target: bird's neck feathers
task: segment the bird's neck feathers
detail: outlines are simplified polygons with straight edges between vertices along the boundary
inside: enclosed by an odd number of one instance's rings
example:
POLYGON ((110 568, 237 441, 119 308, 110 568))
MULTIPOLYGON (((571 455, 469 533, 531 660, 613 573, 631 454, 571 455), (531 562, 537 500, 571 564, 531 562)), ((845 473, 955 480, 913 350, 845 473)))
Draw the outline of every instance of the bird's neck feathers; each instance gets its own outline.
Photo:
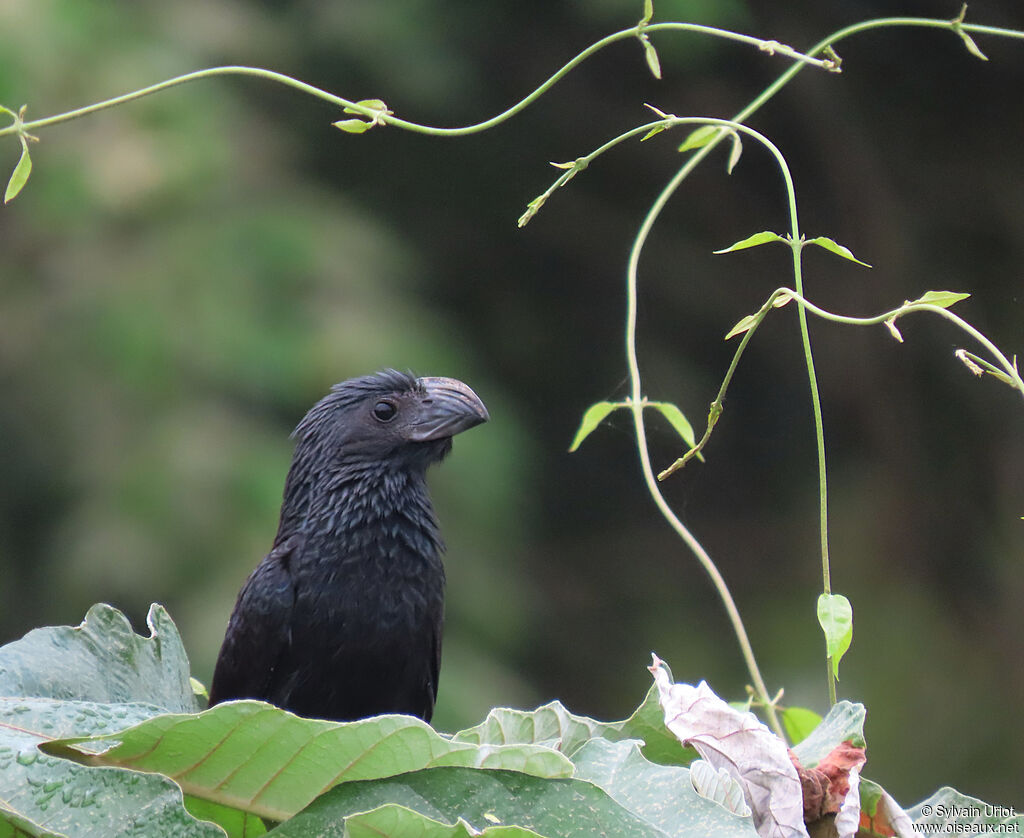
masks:
POLYGON ((415 549, 439 554, 444 550, 438 524, 426 487, 425 464, 406 464, 401 468, 390 462, 370 462, 340 457, 323 457, 321 453, 300 443, 287 478, 276 544, 299 531, 310 537, 328 537, 353 544, 361 541, 363 533, 371 532, 386 538, 414 542, 415 549))

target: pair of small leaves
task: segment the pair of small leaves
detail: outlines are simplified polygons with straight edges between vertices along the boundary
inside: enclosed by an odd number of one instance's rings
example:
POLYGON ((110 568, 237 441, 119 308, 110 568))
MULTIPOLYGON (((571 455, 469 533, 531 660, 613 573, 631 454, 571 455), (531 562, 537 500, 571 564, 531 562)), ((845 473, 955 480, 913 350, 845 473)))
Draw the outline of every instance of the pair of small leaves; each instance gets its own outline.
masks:
POLYGON ((364 117, 369 117, 369 121, 359 118, 335 121, 332 125, 347 133, 360 134, 379 124, 384 124, 385 117, 393 113, 381 99, 367 99, 356 102, 354 106, 344 107, 344 113, 359 114, 364 117))
MULTIPOLYGON (((737 242, 726 248, 713 252, 717 255, 745 249, 776 241, 789 244, 791 239, 770 231, 764 231, 737 242)), ((855 257, 850 249, 839 244, 829 237, 820 236, 812 239, 801 240, 800 247, 802 248, 808 245, 815 245, 846 259, 866 267, 871 267, 871 265, 855 257)))
MULTIPOLYGON (((618 409, 631 407, 630 401, 616 402, 601 401, 590 406, 584 414, 579 428, 569 449, 570 453, 575 452, 583 442, 609 414, 618 409)), ((686 444, 692 449, 696 443, 694 431, 690 422, 676 405, 665 402, 646 401, 642 403, 643 407, 656 409, 673 427, 686 444)), ((703 460, 702 456, 698 453, 697 457, 703 460)))
POLYGON ((0 112, 13 118, 14 124, 18 129, 18 134, 22 149, 20 157, 7 185, 4 196, 4 204, 8 203, 16 197, 24 187, 32 171, 32 163, 28 148, 28 141, 37 141, 37 138, 26 132, 21 128, 26 106, 22 106, 17 113, 5 107, 0 106, 0 112))
MULTIPOLYGON (((737 242, 728 247, 713 252, 718 255, 751 248, 772 242, 781 242, 787 245, 791 243, 791 239, 770 231, 762 231, 737 242)), ((815 245, 846 259, 867 267, 872 266, 854 256, 851 250, 828 237, 821 236, 799 242, 801 247, 815 245)), ((765 314, 761 311, 743 318, 729 330, 725 338, 727 340, 747 332, 757 324, 765 314)), ((781 294, 771 303, 774 308, 782 307, 792 299, 788 294, 781 294)))
POLYGON ((834 676, 838 681, 839 663, 851 645, 853 634, 853 622, 852 605, 844 595, 823 593, 819 596, 817 604, 817 617, 825 636, 827 653, 834 676))

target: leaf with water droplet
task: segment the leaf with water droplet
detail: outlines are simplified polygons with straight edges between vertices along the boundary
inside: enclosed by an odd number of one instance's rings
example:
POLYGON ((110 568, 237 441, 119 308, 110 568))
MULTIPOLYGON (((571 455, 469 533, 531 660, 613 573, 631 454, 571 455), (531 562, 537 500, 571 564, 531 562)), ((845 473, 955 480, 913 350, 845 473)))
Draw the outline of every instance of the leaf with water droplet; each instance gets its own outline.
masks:
POLYGON ((136 635, 124 614, 108 605, 98 604, 90 609, 83 623, 77 627, 61 626, 35 629, 20 639, 0 647, 0 695, 46 697, 62 699, 71 698, 108 704, 146 702, 172 712, 191 712, 200 708, 190 683, 189 662, 175 625, 162 606, 152 605, 147 620, 150 637, 136 635))
POLYGON ((291 817, 334 783, 383 778, 440 765, 510 770, 546 778, 571 776, 573 767, 563 755, 543 745, 477 746, 444 738, 422 720, 408 716, 388 715, 344 723, 302 718, 260 701, 229 701, 196 715, 162 715, 110 736, 74 737, 42 743, 41 750, 89 765, 106 765, 162 774, 172 778, 187 794, 238 808, 279 821, 291 817), (94 749, 111 745, 98 754, 94 749))
POLYGON ((3 827, 15 827, 33 836, 72 835, 96 838, 127 835, 128 825, 134 823, 142 831, 134 834, 189 836, 193 838, 212 838, 224 835, 215 826, 197 821, 184 810, 181 791, 167 778, 121 770, 87 768, 43 753, 37 748, 54 734, 62 736, 90 734, 109 727, 117 717, 122 725, 132 725, 161 712, 158 707, 140 704, 108 705, 78 701, 31 697, 27 698, 0 698, 0 752, 10 752, 14 758, 0 763, 0 835, 8 834, 3 827), (145 830, 135 818, 145 812, 145 830))

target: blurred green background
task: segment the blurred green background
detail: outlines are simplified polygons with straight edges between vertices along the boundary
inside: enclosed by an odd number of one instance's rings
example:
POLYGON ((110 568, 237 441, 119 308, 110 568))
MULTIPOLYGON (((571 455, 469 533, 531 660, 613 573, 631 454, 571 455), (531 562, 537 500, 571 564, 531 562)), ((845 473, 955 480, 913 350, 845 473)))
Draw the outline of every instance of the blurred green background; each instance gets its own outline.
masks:
MULTIPOLYGON (((150 601, 166 603, 184 635, 196 676, 207 682, 237 589, 272 541, 293 426, 333 382, 388 365, 466 379, 490 406, 492 423, 465 436, 431 482, 448 544, 449 606, 437 726, 451 730, 474 723, 493 705, 531 706, 558 697, 577 713, 624 718, 647 691, 649 652, 656 649, 681 681, 707 679, 720 694, 741 698, 747 677, 726 618, 703 573, 661 520, 641 485, 627 417, 615 417, 571 457, 565 451, 587 404, 626 393, 621 329, 627 250, 648 205, 679 164, 676 134, 622 147, 574 180, 522 231, 514 220, 557 174, 546 162, 573 159, 649 117, 643 101, 681 115, 731 116, 786 67, 782 58, 694 36, 654 35, 666 78, 653 81, 635 41, 603 51, 515 120, 483 135, 446 141, 382 128, 356 138, 329 127, 341 115, 323 103, 262 81, 221 77, 39 132, 29 186, 0 216, 0 640, 11 640, 35 625, 78 622, 94 600, 126 609, 140 631, 150 601)), ((908 805, 945 783, 989 800, 1023 806, 1024 416, 1020 397, 993 380, 974 380, 952 355, 965 341, 942 321, 921 316, 902 320, 903 346, 884 332, 812 323, 830 455, 833 586, 853 599, 857 626, 839 692, 868 706, 869 773, 908 805)), ((876 267, 870 271, 818 251, 805 254, 808 294, 822 306, 852 314, 876 313, 933 288, 972 292, 956 309, 1010 353, 1024 351, 1024 43, 978 37, 991 62, 978 62, 952 34, 900 29, 844 41, 842 75, 807 71, 753 120, 790 158, 807 235, 830 235, 876 267)), ((319 2, 6 0, 0 3, 0 103, 40 118, 208 65, 239 63, 276 69, 354 99, 380 97, 401 117, 446 126, 478 121, 506 108, 591 41, 636 22, 640 0, 319 2)), ((720 564, 743 613, 770 688, 786 687, 786 701, 825 710, 824 662, 813 606, 820 586, 814 432, 792 308, 771 317, 744 358, 706 457, 664 486, 669 499, 720 564)), ((722 335, 790 276, 783 247, 713 257, 711 252, 761 229, 785 230, 785 195, 768 155, 749 142, 739 168, 726 178, 723 153, 701 168, 668 208, 641 262, 640 352, 647 396, 678 403, 699 426, 732 354, 722 335)), ((857 19, 896 13, 952 18, 960 1, 766 3, 659 0, 655 19, 697 21, 804 46, 857 19)), ((1019 0, 976 2, 974 21, 1024 28, 1019 0)), ((654 464, 666 466, 681 450, 670 429, 651 417, 654 464)), ((8 137, 0 147, 0 169, 13 168, 19 145, 8 137)))

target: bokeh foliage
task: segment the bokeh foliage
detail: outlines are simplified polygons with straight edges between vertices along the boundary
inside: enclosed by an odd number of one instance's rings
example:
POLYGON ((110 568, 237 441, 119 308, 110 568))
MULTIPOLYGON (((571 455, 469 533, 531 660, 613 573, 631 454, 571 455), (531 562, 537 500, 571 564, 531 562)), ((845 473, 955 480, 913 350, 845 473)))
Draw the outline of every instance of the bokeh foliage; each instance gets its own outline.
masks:
MULTIPOLYGON (((388 365, 467 379, 489 404, 494 421, 462 439, 432 482, 449 547, 449 615, 437 723, 464 728, 496 703, 529 706, 557 696, 575 711, 611 719, 626 714, 647 688, 646 653, 656 647, 686 680, 708 679, 720 693, 741 695, 745 674, 716 600, 641 492, 625 418, 570 458, 565 451, 585 405, 622 396, 620 329, 625 254, 643 211, 679 160, 670 141, 619 151, 572 182, 521 232, 514 219, 553 177, 546 160, 570 160, 644 118, 643 100, 679 114, 731 115, 783 69, 780 60, 689 37, 656 39, 665 79, 654 83, 635 43, 599 55, 514 122, 483 136, 445 142, 381 129, 356 138, 331 129, 332 109, 253 80, 212 80, 40 133, 32 181, 0 217, 0 635, 7 640, 36 625, 77 621, 92 601, 112 601, 141 623, 150 600, 162 600, 176 617, 199 676, 209 673, 237 587, 270 543, 290 450, 287 432, 333 381, 388 365)), ((1018 803, 1024 756, 1007 745, 1019 738, 1024 646, 1024 424, 1011 393, 969 377, 952 358, 953 337, 940 323, 902 322, 904 346, 877 332, 813 326, 831 461, 834 584, 852 599, 858 625, 839 691, 869 706, 870 772, 902 800, 918 799, 945 782, 981 797, 1018 803)), ((1021 47, 986 42, 987 65, 936 33, 886 32, 846 43, 842 76, 806 73, 755 121, 790 157, 807 234, 835 236, 876 267, 870 272, 807 253, 808 296, 833 310, 872 314, 935 287, 972 292, 963 313, 1011 353, 1024 347, 1021 47)), ((285 4, 220 1, 113 6, 88 0, 10 0, 0 6, 0 103, 40 117, 206 65, 240 62, 284 71, 352 98, 381 97, 400 115, 444 125, 479 120, 507 106, 587 43, 637 19, 634 2, 285 4)), ((673 479, 667 490, 733 585, 768 679, 796 702, 824 708, 823 667, 814 613, 817 579, 813 439, 795 328, 785 315, 765 324, 737 379, 706 460, 673 479)), ((654 235, 641 269, 641 357, 650 398, 675 402, 699 420, 730 357, 723 333, 786 277, 785 253, 710 254, 755 230, 779 228, 784 200, 771 164, 750 150, 729 180, 713 165, 696 176, 654 235)), ((848 22, 894 11, 884 3, 726 4, 661 1, 657 18, 704 21, 803 46, 848 22)), ((1015 3, 975 3, 971 17, 989 24, 1022 25, 1015 3)), ((673 430, 653 440, 656 463, 680 453, 673 430)), ((952 17, 952 5, 922 0, 899 11, 952 17)), ((13 140, 0 148, 5 169, 18 159, 13 140)))

